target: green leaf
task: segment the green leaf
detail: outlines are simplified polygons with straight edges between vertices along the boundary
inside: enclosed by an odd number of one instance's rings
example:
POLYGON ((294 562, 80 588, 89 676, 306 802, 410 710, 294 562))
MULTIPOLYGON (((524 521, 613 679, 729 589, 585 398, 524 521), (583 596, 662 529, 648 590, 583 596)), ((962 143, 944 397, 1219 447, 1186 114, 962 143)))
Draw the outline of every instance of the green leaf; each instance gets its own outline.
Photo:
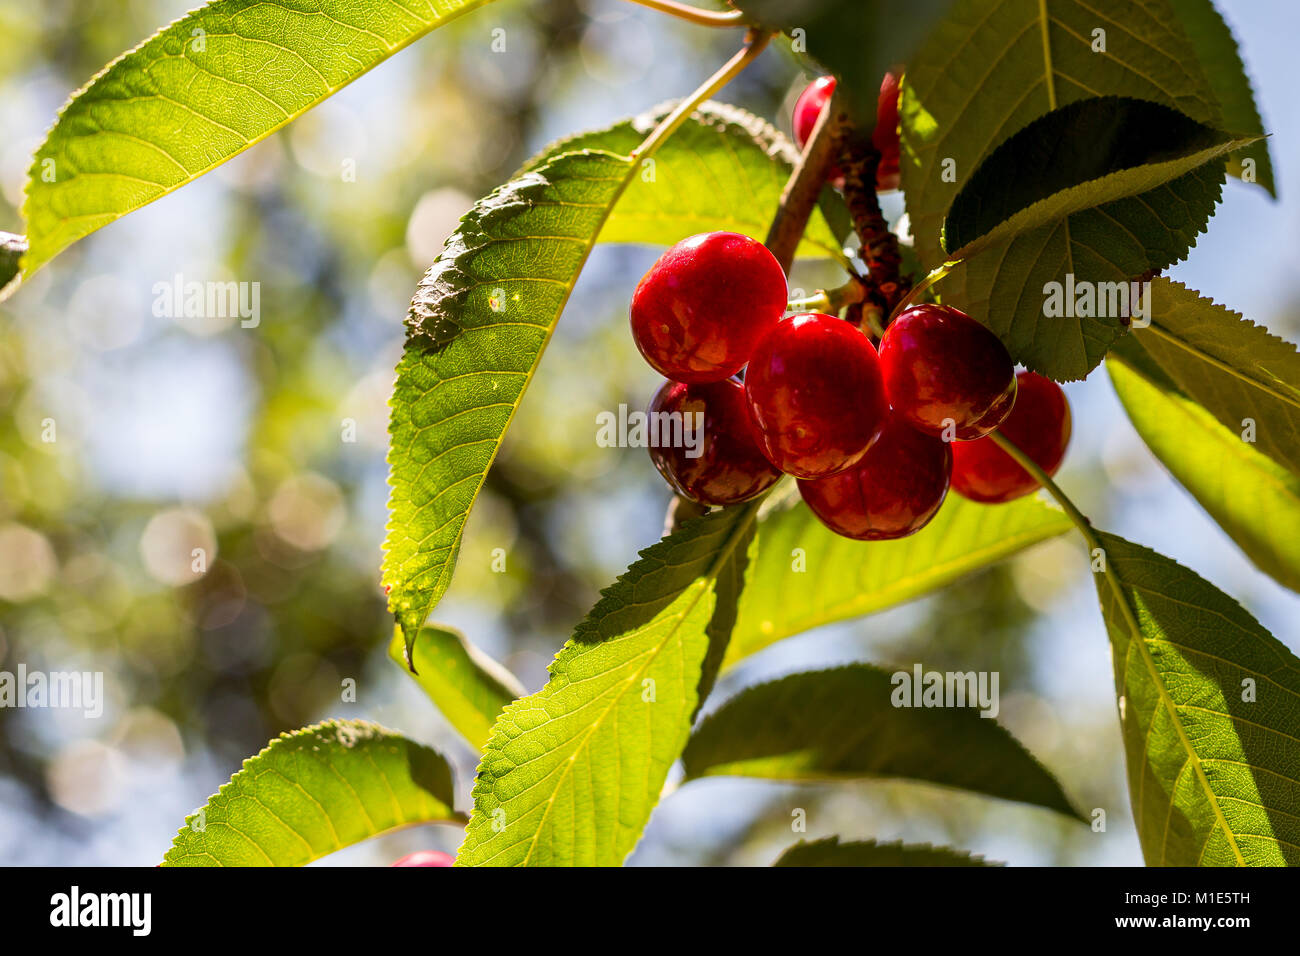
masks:
POLYGON ((1094 575, 1111 646, 1134 816, 1147 865, 1300 865, 1300 661, 1236 602, 1196 574, 1164 556, 1113 535, 1097 531, 1107 571, 1094 575))
POLYGON ((1152 281, 1152 320, 1149 327, 1134 329, 1133 337, 1150 358, 1189 397, 1207 408, 1227 429, 1240 435, 1253 421, 1257 448, 1295 473, 1300 475, 1300 355, 1296 346, 1174 281, 1158 278, 1152 281))
MULTIPOLYGON (((694 110, 691 118, 653 158, 646 161, 617 203, 597 241, 670 245, 696 233, 725 230, 763 238, 777 209, 783 188, 800 154, 791 141, 767 121, 737 107, 711 101, 694 110)), ((585 149, 598 149, 629 156, 670 109, 664 105, 604 129, 579 134, 553 144, 526 165, 524 171, 536 168, 553 155, 585 149)), ((796 252, 804 258, 842 258, 842 241, 827 222, 828 210, 838 223, 849 216, 841 194, 827 186, 796 252)))
POLYGON ((955 198, 945 222, 945 245, 952 258, 969 258, 1015 236, 1109 202, 1144 194, 1229 152, 1246 141, 1215 130, 1163 105, 1125 97, 1099 97, 1080 100, 1038 118, 999 146, 982 162, 955 198), (1023 176, 1024 169, 1034 169, 1037 175, 1023 176))
POLYGON ((741 776, 780 780, 820 781, 900 777, 1042 806, 1080 819, 1053 776, 992 718, 982 716, 974 685, 955 675, 951 685, 970 706, 946 707, 914 707, 897 701, 911 702, 913 670, 902 670, 906 683, 885 669, 861 663, 828 670, 800 673, 744 689, 707 717, 691 737, 683 754, 687 781, 707 776, 741 776))
POLYGON ((908 0, 907 4, 891 0, 735 0, 734 5, 745 12, 751 21, 796 37, 811 56, 837 76, 848 99, 849 108, 861 128, 869 129, 873 126, 883 74, 902 63, 909 62, 933 26, 951 6, 951 0, 908 0))
POLYGON ((281 736, 252 758, 200 810, 190 815, 164 858, 164 866, 300 866, 382 832, 410 824, 454 821, 452 771, 440 754, 373 723, 359 720, 330 720, 281 736))
POLYGON ((880 843, 873 840, 841 843, 839 836, 813 841, 801 841, 786 849, 773 865, 780 867, 873 867, 1000 866, 1005 864, 992 862, 966 851, 926 844, 880 843))
POLYGON ((636 844, 663 787, 667 773, 687 741, 694 715, 713 679, 709 662, 719 660, 734 621, 735 585, 740 578, 758 504, 754 503, 718 511, 692 521, 651 547, 609 589, 552 663, 550 680, 541 691, 510 704, 498 720, 479 767, 473 794, 474 807, 457 862, 470 865, 619 866, 636 844))
POLYGON ((390 513, 383 579, 408 647, 449 584, 466 518, 554 327, 609 211, 635 170, 628 158, 595 151, 561 154, 499 188, 473 208, 421 282, 407 319, 408 337, 390 404, 390 513))
MULTIPOLYGON (((697 111, 655 154, 655 182, 643 180, 645 168, 622 155, 594 148, 548 155, 475 206, 422 281, 411 305, 406 349, 397 370, 390 425, 390 513, 384 570, 391 606, 409 642, 450 585, 465 520, 596 237, 617 241, 674 242, 692 232, 743 227, 761 235, 775 210, 791 156, 767 126, 738 110, 714 104, 697 111), (682 220, 679 209, 699 203, 698 213, 682 220)), ((608 131, 586 134, 559 147, 608 143, 616 151, 641 142, 633 135, 647 120, 618 123, 608 131)), ((828 253, 839 247, 823 220, 814 219, 814 229, 804 246, 828 253)))
POLYGON ((829 532, 797 498, 773 506, 761 519, 725 667, 780 640, 823 625, 872 613, 938 590, 966 574, 1068 530, 1070 523, 1061 511, 1034 496, 1000 506, 980 505, 951 494, 931 523, 915 535, 894 541, 858 542, 829 532), (805 571, 795 571, 797 561, 805 571))
POLYGON ((1163 104, 1215 129, 1222 128, 1222 114, 1190 40, 1174 24, 1174 13, 1166 0, 1137 0, 1124 6, 1122 17, 1099 10, 1091 0, 957 0, 908 63, 900 109, 902 141, 901 177, 918 252, 928 270, 945 261, 940 241, 941 224, 953 200, 984 157, 1007 138, 1048 112, 1090 96, 1127 96, 1163 104), (1093 29, 1105 29, 1106 53, 1093 52, 1093 29))
POLYGON ((279 0, 216 0, 167 26, 138 47, 115 60, 69 100, 35 157, 29 174, 24 210, 31 247, 24 264, 24 274, 30 274, 72 243, 120 217, 175 190, 270 135, 381 62, 434 29, 484 4, 487 0, 442 0, 411 3, 374 3, 367 0, 322 0, 308 4, 279 0))
MULTIPOLYGON (((1223 128, 1238 133, 1263 135, 1265 131, 1255 103, 1253 92, 1232 32, 1210 0, 1169 0, 1181 24, 1194 47, 1221 109, 1223 128)), ((1243 160, 1251 159, 1255 161, 1254 180, 1275 199, 1277 195, 1267 141, 1259 140, 1235 153, 1229 158, 1228 169, 1230 175, 1243 178, 1243 160)))
POLYGON ((1081 100, 1036 121, 1002 145, 982 164, 955 202, 946 229, 956 247, 952 258, 966 260, 942 286, 943 299, 973 314, 1000 336, 1016 360, 1057 380, 1080 379, 1099 363, 1128 322, 1129 280, 1182 259, 1208 221, 1220 196, 1223 170, 1214 160, 1241 143, 1191 121, 1166 107, 1134 100, 1110 98, 1081 100), (1058 169, 1050 176, 1027 187, 1017 171, 1025 167, 1058 169), (1076 308, 1071 290, 1095 284, 1095 305, 1076 308), (1052 193, 1058 187, 1077 176, 1097 176, 1052 193), (1125 294, 1111 308, 1109 288, 1125 294), (1059 295, 1049 296, 1050 282, 1059 284, 1059 295))
POLYGON ((20 272, 21 257, 27 252, 27 242, 24 236, 4 232, 0 232, 0 303, 16 290, 21 279, 20 272))
POLYGON ((389 649, 389 656, 414 678, 450 723, 478 750, 482 750, 488 739, 493 723, 506 705, 526 692, 511 672, 469 642, 461 632, 449 627, 431 624, 418 630, 411 654, 414 670, 408 665, 404 638, 400 627, 396 628, 389 649))
POLYGON ((1205 409, 1182 393, 1167 377, 1125 364, 1112 353, 1106 364, 1113 385, 1136 430, 1156 456, 1259 567, 1287 587, 1300 592, 1300 479, 1246 442, 1239 433, 1228 430, 1205 409))

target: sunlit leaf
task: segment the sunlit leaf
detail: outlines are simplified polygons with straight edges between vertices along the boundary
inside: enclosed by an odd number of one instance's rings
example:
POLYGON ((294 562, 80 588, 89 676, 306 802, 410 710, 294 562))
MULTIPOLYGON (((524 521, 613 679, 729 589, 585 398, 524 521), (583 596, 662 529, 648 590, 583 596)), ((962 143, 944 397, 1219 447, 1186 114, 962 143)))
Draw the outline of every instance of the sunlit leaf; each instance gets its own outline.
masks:
POLYGON ((179 19, 109 65, 67 103, 33 159, 23 209, 31 247, 22 267, 29 275, 70 244, 130 212, 177 189, 270 135, 378 64, 436 28, 484 4, 487 0, 418 0, 410 3, 326 0, 306 4, 284 0, 216 0, 179 19))
POLYGON ((411 654, 415 672, 408 667, 405 643, 400 627, 396 628, 389 649, 389 657, 410 674, 428 695, 445 718, 477 749, 481 750, 487 740, 493 723, 506 704, 525 693, 514 675, 467 640, 461 632, 447 626, 430 624, 418 631, 411 654))
POLYGON ((829 532, 797 498, 772 508, 760 521, 725 667, 780 640, 823 625, 872 613, 936 591, 957 579, 1067 530, 1070 522, 1060 510, 1034 497, 999 506, 980 505, 951 494, 931 523, 915 535, 894 541, 858 542, 829 532))
POLYGON ((1229 430, 1157 370, 1145 374, 1112 356, 1106 364, 1114 387, 1132 423, 1150 449, 1217 522, 1264 571, 1289 588, 1300 591, 1300 478, 1257 450, 1238 433, 1229 430))
POLYGON ((1166 557, 1113 535, 1097 532, 1109 573, 1093 574, 1110 638, 1134 816, 1147 865, 1300 865, 1300 661, 1232 599, 1194 573, 1166 557))
POLYGON ((374 724, 358 720, 330 720, 279 737, 245 764, 200 810, 189 816, 164 858, 164 866, 299 866, 383 832, 410 824, 455 821, 453 780, 449 766, 439 753, 374 724))
POLYGON ((668 770, 685 745, 698 704, 707 695, 712 678, 709 662, 718 660, 734 623, 735 594, 757 508, 753 504, 729 508, 692 521, 649 548, 609 590, 553 661, 550 679, 542 691, 509 704, 496 724, 480 765, 473 793, 474 807, 457 861, 462 864, 504 866, 619 866, 636 844, 663 787, 668 770))

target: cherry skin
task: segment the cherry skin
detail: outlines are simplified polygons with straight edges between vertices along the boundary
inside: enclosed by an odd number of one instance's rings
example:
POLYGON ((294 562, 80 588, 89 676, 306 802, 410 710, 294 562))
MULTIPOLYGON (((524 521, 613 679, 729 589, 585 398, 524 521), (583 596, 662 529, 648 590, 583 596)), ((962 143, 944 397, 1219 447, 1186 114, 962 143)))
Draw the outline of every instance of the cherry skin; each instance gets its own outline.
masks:
MULTIPOLYGON (((836 78, 832 76, 822 76, 812 81, 798 97, 793 112, 793 131, 796 144, 800 150, 804 148, 822 112, 829 100, 836 86, 836 78)), ((834 182, 842 179, 842 171, 838 165, 832 165, 827 171, 827 179, 834 182)))
POLYGON ((949 443, 917 431, 898 415, 890 414, 878 439, 856 465, 831 477, 797 482, 801 495, 818 519, 836 534, 859 540, 887 540, 909 536, 924 527, 938 511, 948 492, 953 456, 949 443))
POLYGON ((888 71, 883 78, 879 95, 876 125, 873 132, 872 143, 881 156, 877 169, 877 191, 898 189, 900 182, 900 145, 898 107, 899 97, 899 75, 888 71))
POLYGON ((450 867, 454 865, 454 856, 440 851, 425 850, 414 852, 403 857, 391 864, 392 867, 450 867))
MULTIPOLYGON (((1018 375, 1018 395, 1011 413, 1000 429, 1009 440, 1024 452, 1050 476, 1054 475, 1061 465, 1071 434, 1071 413, 1065 394, 1058 384, 1033 372, 1021 371, 1018 375)), ((984 503, 1003 503, 1034 492, 1039 486, 1037 481, 987 436, 973 441, 953 443, 952 490, 971 500, 984 503)))
POLYGON ((636 344, 648 363, 665 377, 679 382, 700 383, 726 380, 743 367, 758 340, 778 323, 786 308, 788 289, 783 269, 765 246, 750 237, 726 231, 691 236, 670 248, 643 277, 631 302, 631 327, 636 344))
POLYGON ((779 323, 757 346, 747 368, 744 389, 759 448, 776 467, 799 478, 823 478, 849 468, 861 459, 878 435, 888 411, 875 350, 867 336, 845 320, 819 313, 799 313, 779 323))
MULTIPOLYGON (((727 505, 750 499, 772 486, 781 476, 759 449, 753 434, 745 401, 744 388, 737 379, 728 379, 720 382, 700 384, 665 382, 650 402, 651 423, 655 422, 654 413, 678 413, 683 427, 695 429, 696 413, 703 413, 703 428, 694 430, 691 440, 650 448, 650 455, 657 469, 677 492, 703 505, 727 505)), ((691 436, 692 432, 682 431, 676 437, 691 436)), ((661 428, 654 428, 652 434, 663 435, 661 428)))
POLYGON ((1012 361, 1001 341, 983 325, 955 308, 923 303, 906 309, 887 328, 881 340, 879 355, 886 392, 893 409, 917 429, 938 437, 963 441, 977 439, 998 427, 1008 417, 1016 400, 1017 379, 1012 361))
MULTIPOLYGON (((877 108, 877 119, 872 138, 872 145, 881 154, 876 176, 876 187, 878 191, 897 189, 900 181, 899 166, 900 156, 898 119, 899 76, 889 71, 883 78, 877 108)), ((815 80, 805 89, 796 102, 793 115, 793 130, 797 146, 802 150, 809 139, 819 117, 835 89, 836 79, 832 76, 824 76, 815 80)), ((833 181, 842 179, 842 172, 838 166, 832 166, 828 173, 828 179, 833 181)))

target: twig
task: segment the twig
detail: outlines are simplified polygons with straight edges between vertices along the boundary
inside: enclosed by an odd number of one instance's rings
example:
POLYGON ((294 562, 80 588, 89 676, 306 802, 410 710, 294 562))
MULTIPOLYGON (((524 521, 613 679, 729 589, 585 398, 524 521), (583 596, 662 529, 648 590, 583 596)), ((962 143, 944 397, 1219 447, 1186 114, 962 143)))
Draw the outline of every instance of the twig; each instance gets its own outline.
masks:
POLYGON ((660 12, 669 14, 698 25, 717 27, 736 27, 745 25, 743 12, 738 10, 723 12, 705 10, 671 0, 632 0, 630 1, 660 12))
POLYGON ((901 275, 901 255, 897 238, 889 229, 881 212, 876 192, 876 171, 881 157, 868 140, 857 134, 846 137, 841 149, 841 162, 844 178, 844 192, 853 223, 861 243, 861 257, 868 267, 867 290, 864 312, 874 310, 882 318, 889 316, 910 287, 910 280, 901 275))
POLYGON ((767 235, 766 245, 787 273, 792 265, 797 247, 806 229, 838 149, 838 143, 848 124, 848 115, 837 92, 820 115, 810 137, 783 190, 777 212, 767 235))
POLYGON ((631 154, 633 160, 653 154, 686 120, 696 108, 723 88, 764 50, 771 38, 771 33, 751 29, 746 34, 744 46, 716 72, 689 96, 681 101, 655 128, 631 154))

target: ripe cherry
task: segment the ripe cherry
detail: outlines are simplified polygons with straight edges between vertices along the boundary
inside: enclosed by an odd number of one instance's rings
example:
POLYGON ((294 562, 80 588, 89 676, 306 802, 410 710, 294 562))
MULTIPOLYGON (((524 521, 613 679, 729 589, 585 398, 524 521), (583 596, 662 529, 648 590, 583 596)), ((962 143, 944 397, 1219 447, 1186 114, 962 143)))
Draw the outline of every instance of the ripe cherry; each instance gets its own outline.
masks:
POLYGON ((897 189, 900 183, 900 145, 898 107, 899 95, 899 76, 892 72, 887 72, 882 80, 878 103, 876 127, 873 132, 872 143, 881 156, 877 169, 877 189, 881 191, 897 189))
MULTIPOLYGON (((1018 395, 1010 415, 1001 427, 1000 431, 1051 477, 1059 468, 1071 435, 1071 414, 1066 396, 1058 384, 1033 372, 1021 371, 1018 375, 1018 395)), ((974 441, 953 443, 953 460, 952 489, 966 498, 983 503, 1003 503, 1031 493, 1039 487, 1037 481, 987 436, 974 441)))
POLYGON ((788 289, 783 269, 765 246, 750 237, 726 231, 691 236, 670 248, 643 277, 631 302, 631 328, 638 348, 651 366, 671 380, 690 383, 716 382, 731 377, 743 367, 758 340, 778 323, 786 308, 788 289))
POLYGON ((454 865, 454 856, 440 851, 425 850, 414 852, 403 857, 390 865, 394 867, 450 867, 454 865))
POLYGON ((859 461, 878 435, 888 411, 875 350, 867 336, 845 320, 819 313, 800 313, 778 324, 758 345, 749 362, 744 387, 758 445, 771 462, 783 471, 801 478, 822 478, 844 470, 859 461))
POLYGON ((664 383, 652 399, 649 407, 651 427, 658 438, 664 439, 666 430, 676 429, 673 442, 649 447, 650 455, 658 470, 675 490, 698 503, 708 505, 727 505, 747 500, 759 494, 780 479, 781 473, 766 459, 755 441, 747 411, 743 386, 735 378, 719 382, 700 384, 664 383), (655 413, 675 413, 672 419, 659 419, 655 413), (704 415, 702 428, 696 429, 697 413, 704 415), (666 429, 659 421, 671 423, 666 429))
MULTIPOLYGON (((881 154, 876 176, 876 188, 882 191, 898 188, 900 151, 898 129, 899 76, 890 71, 883 76, 877 108, 877 119, 872 138, 873 147, 881 154)), ((832 76, 824 76, 815 80, 805 89, 796 102, 793 117, 793 130, 796 143, 801 150, 805 146, 820 115, 835 89, 836 79, 832 76)), ((835 165, 828 173, 828 178, 833 181, 842 178, 842 171, 835 165)))
POLYGON ((879 355, 886 392, 893 409, 916 428, 934 436, 965 441, 981 437, 1000 425, 1010 413, 1016 399, 1017 379, 1012 361, 1001 341, 984 326, 956 308, 922 303, 907 309, 889 324, 882 338, 879 355))
MULTIPOLYGON (((796 102, 793 113, 793 130, 796 144, 801 151, 810 137, 819 117, 829 100, 836 86, 836 78, 832 76, 822 76, 812 81, 800 95, 796 102)), ((827 178, 833 182, 842 178, 842 170, 836 165, 832 165, 827 171, 827 178)))
POLYGON ((904 537, 921 529, 935 515, 946 497, 954 458, 949 443, 916 430, 896 414, 890 414, 878 439, 856 465, 831 477, 797 482, 803 499, 822 523, 837 534, 860 540, 884 540, 904 537))

